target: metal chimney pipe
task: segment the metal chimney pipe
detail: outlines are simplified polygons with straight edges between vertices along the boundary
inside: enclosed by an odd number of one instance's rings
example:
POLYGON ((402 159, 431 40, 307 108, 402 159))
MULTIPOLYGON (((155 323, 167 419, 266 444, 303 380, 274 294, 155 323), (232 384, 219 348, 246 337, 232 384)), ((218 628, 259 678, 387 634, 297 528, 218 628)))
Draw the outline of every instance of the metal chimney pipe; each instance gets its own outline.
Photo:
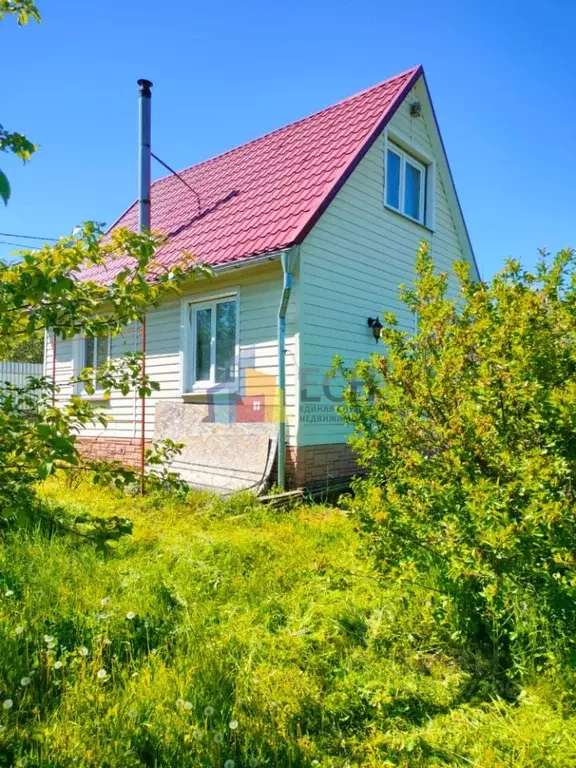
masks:
MULTIPOLYGON (((152 82, 145 79, 138 79, 139 93, 139 179, 138 222, 140 231, 149 231, 151 227, 150 198, 151 176, 151 92, 152 82)), ((146 399, 144 395, 141 399, 141 417, 140 458, 141 468, 140 491, 143 495, 145 489, 146 420, 146 399)), ((141 339, 141 372, 143 379, 146 374, 146 330, 147 330, 145 313, 142 318, 141 339)))
POLYGON ((151 92, 152 82, 145 79, 138 79, 139 93, 139 196, 138 200, 139 220, 139 230, 150 230, 150 197, 151 175, 151 92))

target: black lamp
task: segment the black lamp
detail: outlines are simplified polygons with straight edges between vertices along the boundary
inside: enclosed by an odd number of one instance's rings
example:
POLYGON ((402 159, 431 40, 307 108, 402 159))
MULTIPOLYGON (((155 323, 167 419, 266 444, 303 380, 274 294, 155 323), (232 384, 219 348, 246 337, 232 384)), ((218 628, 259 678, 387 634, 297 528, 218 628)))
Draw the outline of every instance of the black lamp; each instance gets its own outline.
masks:
POLYGON ((372 334, 377 342, 379 340, 381 331, 383 327, 382 323, 379 320, 378 316, 374 317, 376 318, 369 317, 367 321, 368 326, 372 329, 372 334))

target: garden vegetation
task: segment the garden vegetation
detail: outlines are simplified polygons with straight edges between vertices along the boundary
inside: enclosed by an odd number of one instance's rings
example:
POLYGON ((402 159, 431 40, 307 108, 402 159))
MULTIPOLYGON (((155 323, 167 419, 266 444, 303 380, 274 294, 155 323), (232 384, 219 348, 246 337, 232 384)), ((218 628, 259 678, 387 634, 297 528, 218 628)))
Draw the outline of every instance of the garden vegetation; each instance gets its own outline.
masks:
POLYGON ((354 520, 335 508, 305 505, 284 511, 266 509, 248 495, 222 501, 194 491, 181 500, 153 495, 132 498, 85 483, 72 489, 52 478, 41 489, 42 502, 71 514, 129 515, 135 532, 99 553, 90 541, 56 531, 18 528, 4 536, 0 557, 0 765, 51 768, 56 766, 113 767, 226 768, 266 767, 376 768, 432 766, 567 768, 576 762, 573 673, 568 668, 527 673, 511 701, 482 685, 483 663, 463 652, 461 643, 439 636, 435 593, 381 579, 362 554, 354 520))

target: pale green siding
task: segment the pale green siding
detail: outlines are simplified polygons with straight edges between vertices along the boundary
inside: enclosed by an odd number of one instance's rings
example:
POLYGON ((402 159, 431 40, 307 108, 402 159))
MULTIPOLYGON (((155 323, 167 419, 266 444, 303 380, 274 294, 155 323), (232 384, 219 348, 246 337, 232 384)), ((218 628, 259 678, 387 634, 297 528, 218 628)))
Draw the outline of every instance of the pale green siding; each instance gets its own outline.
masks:
MULTIPOLYGON (((238 287, 240 306, 239 318, 240 368, 240 395, 246 394, 246 370, 253 367, 260 373, 268 374, 261 394, 274 400, 276 396, 277 357, 277 312, 281 294, 282 274, 279 262, 275 261, 265 266, 240 269, 225 273, 209 281, 201 280, 186 296, 196 296, 233 287, 238 287)), ((146 436, 153 437, 155 404, 161 399, 180 399, 180 339, 181 303, 179 299, 149 311, 147 318, 147 344, 146 367, 151 379, 160 383, 161 389, 146 401, 146 436)), ((106 430, 98 426, 80 433, 85 437, 139 437, 141 426, 141 400, 133 394, 124 397, 117 393, 103 407, 114 419, 106 430)), ((287 409, 289 442, 296 443, 297 388, 296 371, 298 340, 296 330, 296 300, 290 304, 287 319, 287 409)), ((57 382, 64 386, 72 375, 79 356, 77 342, 57 342, 56 365, 57 382)), ((112 340, 112 357, 118 357, 125 351, 138 351, 141 344, 140 327, 128 327, 125 333, 112 340)), ((52 375, 52 339, 48 336, 45 369, 48 376, 52 375)), ((71 387, 65 386, 59 400, 64 401, 71 391, 71 387)))
MULTIPOLYGON (((433 232, 384 207, 384 136, 380 136, 359 164, 307 238, 301 249, 300 343, 301 419, 298 434, 298 445, 313 445, 345 442, 348 432, 335 413, 334 403, 328 395, 338 396, 339 386, 334 382, 324 393, 320 384, 335 355, 341 355, 347 364, 366 357, 378 349, 367 324, 367 318, 393 310, 405 330, 412 331, 415 319, 398 300, 399 284, 413 281, 416 250, 422 237, 430 241, 432 253, 440 269, 450 270, 452 263, 469 253, 455 222, 456 212, 449 198, 437 166, 435 177, 435 223, 433 232)), ((438 159, 438 142, 432 139, 434 127, 430 117, 414 118, 409 115, 409 104, 418 97, 426 107, 426 95, 421 85, 406 98, 387 128, 432 158, 438 159)))

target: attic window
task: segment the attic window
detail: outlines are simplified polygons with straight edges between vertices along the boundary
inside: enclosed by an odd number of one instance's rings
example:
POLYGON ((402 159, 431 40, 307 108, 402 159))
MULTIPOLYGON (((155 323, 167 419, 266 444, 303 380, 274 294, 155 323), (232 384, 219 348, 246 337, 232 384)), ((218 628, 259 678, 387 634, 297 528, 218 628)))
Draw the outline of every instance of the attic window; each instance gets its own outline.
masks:
POLYGON ((386 151, 385 198, 387 206, 424 225, 425 206, 426 166, 395 145, 388 143, 386 151))

